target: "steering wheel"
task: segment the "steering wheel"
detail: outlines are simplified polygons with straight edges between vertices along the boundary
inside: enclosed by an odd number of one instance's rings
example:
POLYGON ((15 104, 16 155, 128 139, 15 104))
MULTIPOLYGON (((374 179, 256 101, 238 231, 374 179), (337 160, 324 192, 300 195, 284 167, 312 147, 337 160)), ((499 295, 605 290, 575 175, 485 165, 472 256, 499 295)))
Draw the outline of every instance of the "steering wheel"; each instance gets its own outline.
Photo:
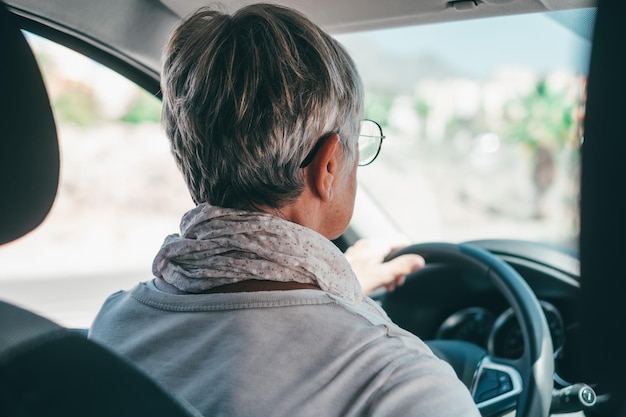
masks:
MULTIPOLYGON (((404 254, 418 254, 425 258, 427 265, 439 264, 458 267, 477 276, 482 275, 491 282, 504 297, 517 317, 524 340, 524 354, 518 359, 508 359, 491 356, 483 349, 469 342, 453 341, 436 341, 429 343, 434 352, 451 363, 459 376, 468 386, 480 411, 483 416, 496 416, 517 408, 516 417, 548 417, 552 395, 554 365, 552 341, 546 319, 540 304, 535 295, 523 278, 510 266, 484 249, 468 244, 436 243, 424 243, 411 245, 393 252, 385 260, 389 260, 404 254)), ((410 275, 409 279, 413 280, 426 270, 421 270, 410 275)))

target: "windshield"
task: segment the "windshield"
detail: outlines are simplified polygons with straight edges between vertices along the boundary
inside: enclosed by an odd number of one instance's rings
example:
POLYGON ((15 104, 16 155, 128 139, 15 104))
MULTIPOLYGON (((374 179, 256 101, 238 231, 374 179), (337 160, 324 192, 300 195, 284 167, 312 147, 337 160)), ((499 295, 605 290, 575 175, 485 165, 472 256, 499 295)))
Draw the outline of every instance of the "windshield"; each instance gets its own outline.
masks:
POLYGON ((586 10, 485 19, 342 35, 338 37, 357 62, 366 88, 366 117, 380 122, 386 136, 381 153, 375 163, 359 170, 360 193, 353 223, 363 234, 401 233, 411 241, 459 241, 489 238, 525 239, 576 247, 578 234, 579 146, 581 140, 585 87, 594 10, 586 10))

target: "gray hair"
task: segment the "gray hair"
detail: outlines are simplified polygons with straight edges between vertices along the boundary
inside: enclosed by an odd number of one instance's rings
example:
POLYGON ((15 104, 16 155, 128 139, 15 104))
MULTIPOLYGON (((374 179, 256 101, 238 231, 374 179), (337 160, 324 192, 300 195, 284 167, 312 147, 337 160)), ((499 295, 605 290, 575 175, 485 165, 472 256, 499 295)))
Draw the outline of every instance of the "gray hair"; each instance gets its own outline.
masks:
POLYGON ((254 4, 243 8, 231 15, 209 8, 200 9, 182 21, 173 32, 165 51, 162 79, 163 101, 163 121, 176 160, 196 204, 207 202, 213 205, 253 211, 263 206, 277 209, 295 200, 304 189, 304 174, 299 165, 321 137, 330 132, 338 132, 348 172, 356 158, 358 134, 363 110, 363 89, 355 64, 341 45, 299 12, 282 6, 267 4, 254 4))

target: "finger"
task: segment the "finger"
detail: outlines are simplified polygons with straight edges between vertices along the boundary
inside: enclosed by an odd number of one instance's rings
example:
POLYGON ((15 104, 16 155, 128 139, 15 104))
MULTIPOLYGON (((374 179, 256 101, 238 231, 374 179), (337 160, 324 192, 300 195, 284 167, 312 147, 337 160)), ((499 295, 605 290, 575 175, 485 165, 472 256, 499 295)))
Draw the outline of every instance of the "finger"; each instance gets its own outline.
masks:
POLYGON ((396 279, 396 285, 399 286, 404 285, 404 284, 406 281, 406 275, 402 275, 396 279))
POLYGON ((387 272, 395 278, 407 275, 420 269, 425 266, 425 262, 424 258, 419 255, 411 254, 406 254, 393 259, 389 261, 384 264, 387 269, 387 272))

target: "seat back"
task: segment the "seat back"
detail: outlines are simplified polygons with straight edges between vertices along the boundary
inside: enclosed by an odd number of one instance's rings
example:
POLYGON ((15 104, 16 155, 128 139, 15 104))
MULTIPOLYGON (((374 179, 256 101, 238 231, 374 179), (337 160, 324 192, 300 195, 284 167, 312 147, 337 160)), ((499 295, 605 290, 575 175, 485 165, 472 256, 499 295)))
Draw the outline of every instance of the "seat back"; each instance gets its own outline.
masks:
MULTIPOLYGON (((200 413, 174 395, 169 393, 133 364, 104 347, 27 310, 0 301, 0 417, 60 416, 127 417, 200 417, 200 413)), ((59 174, 59 151, 55 124, 45 87, 33 55, 14 17, 0 1, 0 245, 20 237, 37 227, 46 216, 55 198, 59 174)))
POLYGON ((36 417, 40 416, 65 417, 200 417, 200 413, 183 401, 168 392, 127 360, 79 334, 59 326, 44 318, 10 304, 0 302, 0 417, 36 417))
POLYGON ((13 16, 0 4, 0 167, 0 245, 9 242, 29 232, 40 224, 49 212, 56 195, 59 176, 59 151, 55 124, 48 98, 38 67, 22 33, 17 28, 13 16))

